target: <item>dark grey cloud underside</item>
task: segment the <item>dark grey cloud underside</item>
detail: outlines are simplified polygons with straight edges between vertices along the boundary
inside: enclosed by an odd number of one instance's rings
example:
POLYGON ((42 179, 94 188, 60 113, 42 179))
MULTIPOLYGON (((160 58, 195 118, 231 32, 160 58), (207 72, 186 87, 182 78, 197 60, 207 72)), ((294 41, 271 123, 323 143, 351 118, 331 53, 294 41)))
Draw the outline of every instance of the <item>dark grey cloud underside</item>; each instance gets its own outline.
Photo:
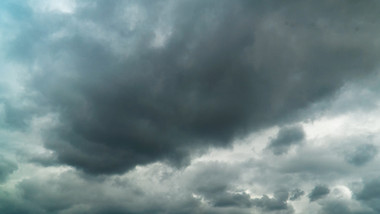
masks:
POLYGON ((96 1, 92 8, 79 8, 71 18, 63 19, 61 15, 50 14, 42 17, 30 15, 30 28, 25 28, 8 47, 11 59, 26 62, 33 61, 44 69, 33 74, 29 87, 39 94, 38 101, 44 110, 59 112, 61 125, 46 134, 46 147, 55 151, 59 162, 68 164, 93 174, 120 173, 139 165, 163 160, 178 165, 186 164, 192 151, 213 146, 224 146, 254 130, 291 119, 298 110, 306 107, 315 101, 333 94, 346 81, 368 74, 377 63, 378 55, 371 37, 363 40, 367 35, 357 28, 369 29, 365 21, 372 21, 378 13, 373 10, 374 2, 362 3, 317 1, 279 3, 272 1, 267 3, 240 1, 190 1, 169 4, 174 8, 170 14, 173 33, 164 48, 156 49, 149 46, 154 36, 153 29, 165 14, 161 13, 169 5, 164 1, 140 1, 135 3, 143 8, 149 16, 131 32, 118 24, 123 23, 119 9, 125 2, 121 1, 96 1), (124 57, 112 51, 110 47, 77 29, 71 23, 85 20, 97 26, 110 36, 116 35, 122 38, 134 37, 132 56, 124 57), (61 28, 68 29, 72 35, 58 40, 45 39, 61 28), (52 58, 62 63, 51 63, 45 59, 47 54, 52 58), (331 8, 339 9, 340 13, 329 13, 331 8), (358 7, 367 10, 366 15, 361 12, 358 7), (364 21, 356 23, 355 18, 364 21), (18 44, 24 44, 22 51, 18 44))

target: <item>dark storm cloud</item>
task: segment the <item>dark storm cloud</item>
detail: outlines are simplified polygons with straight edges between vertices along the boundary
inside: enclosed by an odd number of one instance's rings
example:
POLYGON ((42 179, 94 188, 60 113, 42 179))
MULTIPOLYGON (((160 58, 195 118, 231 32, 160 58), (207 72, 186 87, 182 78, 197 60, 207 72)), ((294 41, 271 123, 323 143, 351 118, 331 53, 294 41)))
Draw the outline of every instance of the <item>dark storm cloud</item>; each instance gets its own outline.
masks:
MULTIPOLYGON (((251 5, 244 1, 193 1, 176 2, 158 1, 153 4, 149 1, 93 1, 88 8, 85 3, 79 5, 74 15, 58 15, 49 13, 31 16, 28 27, 22 28, 14 41, 7 45, 12 60, 33 61, 33 71, 29 88, 40 95, 39 104, 60 115, 60 124, 46 134, 46 147, 55 151, 59 162, 73 166, 93 174, 119 173, 139 165, 159 161, 165 161, 177 165, 187 164, 192 150, 202 150, 211 146, 227 146, 236 138, 242 137, 253 130, 292 119, 297 111, 308 106, 315 101, 333 94, 345 81, 367 75, 377 63, 378 53, 373 47, 373 38, 367 38, 366 34, 352 30, 357 26, 368 28, 360 22, 345 21, 347 15, 365 21, 372 18, 371 14, 362 15, 353 9, 359 5, 350 3, 330 4, 326 1, 297 4, 293 2, 289 4, 270 2, 265 6, 256 2, 251 5), (151 47, 153 40, 160 37, 155 28, 171 29, 167 41, 160 47, 151 47), (123 11, 127 4, 135 5, 143 15, 123 11), (325 8, 336 8, 346 13, 327 13, 325 8), (136 23, 127 27, 128 15, 133 16, 130 20, 136 23), (65 37, 52 37, 63 32, 68 32, 65 37), (344 22, 347 26, 343 29, 339 22, 344 22)), ((292 144, 281 135, 276 144, 292 144)), ((372 9, 373 5, 361 3, 361 7, 372 9)))
POLYGON ((291 127, 285 127, 280 129, 275 138, 271 140, 269 146, 268 144, 268 149, 272 150, 272 152, 276 155, 280 155, 288 152, 289 149, 292 145, 297 144, 305 138, 305 134, 302 127, 300 126, 295 126, 291 127))
POLYGON ((316 185, 308 196, 310 201, 310 202, 318 200, 326 196, 330 193, 330 191, 328 187, 323 185, 318 185, 317 186, 316 185))
POLYGON ((14 171, 18 169, 17 164, 4 158, 4 157, 0 155, 0 183, 1 183, 5 182, 10 174, 14 172, 14 171))
POLYGON ((374 159, 378 152, 378 150, 376 146, 371 144, 361 144, 354 149, 354 151, 348 153, 345 158, 347 161, 347 162, 356 166, 361 166, 367 163, 373 159, 374 159))

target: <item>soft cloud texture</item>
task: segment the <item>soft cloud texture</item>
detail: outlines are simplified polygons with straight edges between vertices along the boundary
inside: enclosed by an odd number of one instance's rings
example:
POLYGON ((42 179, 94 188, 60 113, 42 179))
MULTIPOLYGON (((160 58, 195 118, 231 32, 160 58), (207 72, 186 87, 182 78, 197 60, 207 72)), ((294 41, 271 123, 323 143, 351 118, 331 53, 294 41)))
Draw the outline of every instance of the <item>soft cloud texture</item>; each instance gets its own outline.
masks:
POLYGON ((0 212, 7 214, 70 214, 91 213, 98 214, 193 213, 206 214, 293 213, 328 214, 339 213, 374 214, 380 212, 379 165, 378 151, 380 139, 379 82, 379 3, 375 1, 271 1, 161 0, 155 1, 59 0, 55 1, 35 0, 5 0, 0 2, 0 87, 0 212))
MULTIPOLYGON (((244 2, 186 1, 181 3, 170 1, 158 1, 153 4, 143 1, 130 3, 123 1, 106 2, 100 1, 91 3, 78 3, 71 15, 32 8, 27 28, 21 28, 8 47, 11 58, 19 62, 34 61, 28 86, 47 110, 59 114, 59 124, 46 134, 46 147, 55 151, 60 162, 74 166, 92 174, 120 173, 139 165, 163 160, 178 166, 189 164, 189 156, 196 150, 216 146, 221 147, 229 145, 234 139, 244 137, 251 131, 293 119, 298 110, 332 94, 348 80, 371 72, 375 65, 377 52, 376 45, 356 31, 357 24, 353 23, 346 29, 340 28, 335 22, 346 15, 325 13, 324 8, 334 6, 323 2, 317 6, 291 3, 286 6, 279 4, 273 7, 274 12, 259 4, 248 5, 244 2), (301 22, 295 20, 294 12, 303 17, 300 7, 316 10, 301 22), (166 41, 159 47, 149 45, 157 41, 157 36, 166 41), (315 21, 319 13, 324 17, 315 21), (159 31, 172 32, 166 35, 159 31)), ((359 16, 353 10, 354 4, 341 5, 354 17, 359 16)), ((276 154, 284 153, 286 149, 277 147, 276 154)), ((370 19, 366 16, 360 19, 370 19)))

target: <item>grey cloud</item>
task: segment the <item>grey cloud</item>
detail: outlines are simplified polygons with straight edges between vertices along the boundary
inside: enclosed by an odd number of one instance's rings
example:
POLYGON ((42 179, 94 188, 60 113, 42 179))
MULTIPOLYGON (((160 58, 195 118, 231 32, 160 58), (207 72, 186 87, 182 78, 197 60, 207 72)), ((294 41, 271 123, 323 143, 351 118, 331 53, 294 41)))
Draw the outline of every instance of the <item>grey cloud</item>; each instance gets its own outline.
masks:
POLYGON ((239 174, 240 169, 231 166, 225 163, 214 162, 210 162, 210 163, 198 165, 195 170, 191 171, 191 174, 189 179, 188 184, 190 191, 194 191, 194 193, 199 194, 211 203, 214 207, 235 207, 248 208, 252 206, 252 202, 250 196, 245 193, 232 193, 229 191, 235 191, 234 184, 238 181, 240 172, 239 174))
MULTIPOLYGON (((333 94, 345 81, 367 75, 377 63, 377 50, 373 48, 372 38, 362 39, 365 35, 340 28, 336 22, 343 19, 346 14, 336 14, 324 13, 330 6, 325 2, 299 5, 295 4, 269 3, 275 11, 261 10, 265 6, 258 4, 253 7, 247 7, 244 1, 231 2, 225 1, 187 1, 179 3, 160 1, 154 4, 143 1, 132 2, 142 11, 142 16, 133 29, 117 26, 126 26, 122 9, 127 4, 122 1, 107 2, 95 1, 92 7, 81 7, 69 19, 62 19, 63 15, 47 14, 33 17, 29 22, 33 27, 23 30, 8 47, 16 53, 9 56, 12 60, 19 60, 18 53, 32 61, 39 70, 33 71, 29 88, 40 95, 38 102, 49 110, 60 114, 60 125, 46 133, 46 147, 55 151, 59 161, 93 174, 118 173, 132 169, 137 165, 163 161, 182 166, 189 163, 189 155, 195 150, 204 150, 211 146, 225 147, 234 140, 262 127, 294 119, 297 110, 305 108, 314 102, 333 94), (154 29, 162 25, 172 28, 171 34, 163 47, 153 48, 149 45, 155 37, 154 29), (311 29, 304 23, 321 18, 326 25, 315 24, 311 29), (69 31, 68 36, 56 39, 50 39, 55 32, 69 31), (300 23, 297 27, 290 27, 285 23, 286 19, 300 23), (317 10, 306 17, 302 11, 317 10), (297 13, 306 19, 293 19, 297 13), (16 45, 23 44, 24 50, 16 45)), ((337 9, 343 7, 356 18, 366 20, 367 16, 362 17, 353 10, 356 6, 349 4, 336 5, 337 9)))
POLYGON ((328 177, 333 175, 338 176, 350 174, 351 170, 344 161, 337 157, 337 155, 333 153, 327 152, 323 149, 310 148, 301 151, 295 155, 283 160, 276 166, 280 172, 293 174, 297 173, 302 174, 309 175, 315 178, 320 178, 326 176, 328 177))
MULTIPOLYGON (((192 197, 187 193, 176 192, 174 198, 160 196, 153 193, 143 191, 134 181, 125 180, 126 186, 109 178, 97 180, 86 179, 78 175, 72 171, 66 171, 59 176, 48 178, 32 178, 24 180, 18 184, 18 188, 21 193, 21 198, 17 199, 12 199, 13 203, 20 203, 26 208, 28 204, 32 204, 35 210, 39 210, 39 212, 30 212, 33 213, 63 213, 67 214, 82 213, 93 213, 97 214, 116 213, 131 213, 135 214, 156 213, 181 213, 185 214, 189 213, 198 213, 201 208, 199 200, 192 197), (45 188, 48 184, 49 188, 45 188)), ((171 194, 168 189, 168 194, 171 194)))
POLYGON ((239 178, 241 166, 236 167, 223 163, 211 162, 206 164, 198 165, 196 170, 191 172, 191 178, 189 182, 190 190, 196 191, 194 192, 200 195, 214 207, 217 208, 240 208, 243 210, 247 208, 256 208, 265 212, 279 211, 286 213, 293 213, 293 207, 287 203, 289 197, 289 193, 286 189, 281 189, 274 192, 274 197, 270 197, 264 194, 261 198, 253 198, 248 194, 236 188, 239 184, 239 178))
POLYGON ((274 198, 269 198, 268 196, 264 195, 262 198, 256 199, 253 200, 253 204, 256 206, 263 208, 263 209, 268 211, 279 210, 287 209, 287 205, 286 202, 279 200, 278 200, 274 198))
POLYGON ((14 172, 14 171, 18 169, 17 164, 9 160, 8 160, 2 156, 0 156, 0 183, 1 183, 5 182, 10 174, 14 172))
POLYGON ((376 213, 380 212, 380 179, 373 179, 371 180, 365 180, 363 183, 363 188, 355 194, 356 198, 360 201, 373 209, 376 213))
POLYGON ((305 138, 305 134, 302 127, 300 126, 293 126, 291 127, 285 127, 280 129, 275 138, 271 140, 268 146, 268 149, 272 150, 272 152, 276 155, 280 155, 288 152, 289 149, 292 145, 297 144, 305 138))
POLYGON ((359 192, 356 195, 359 200, 367 200, 376 199, 380 199, 380 180, 378 179, 373 179, 375 180, 366 181, 364 184, 363 189, 359 192))
POLYGON ((354 209, 351 208, 349 203, 345 201, 333 200, 331 200, 324 204, 323 203, 322 209, 320 213, 323 214, 343 214, 341 213, 348 214, 374 214, 377 213, 371 210, 372 209, 365 208, 361 208, 361 207, 354 209))
POLYGON ((356 166, 361 166, 374 159, 378 152, 378 150, 376 146, 371 144, 362 144, 358 146, 354 149, 355 150, 348 153, 345 158, 347 161, 347 162, 356 166))
POLYGON ((216 199, 215 197, 213 204, 217 207, 248 207, 248 208, 252 206, 252 201, 249 195, 245 193, 238 194, 224 193, 225 194, 218 195, 216 199))
POLYGON ((52 166, 56 166, 60 165, 60 164, 56 158, 57 157, 55 157, 51 155, 41 155, 41 154, 37 156, 33 156, 28 159, 29 162, 37 164, 45 167, 52 166))
POLYGON ((227 191, 231 186, 234 183, 232 182, 237 180, 239 176, 239 169, 233 167, 225 163, 211 162, 212 163, 203 164, 199 166, 193 171, 191 173, 189 181, 189 185, 191 189, 193 189, 198 193, 200 193, 208 197, 213 197, 227 191))
POLYGON ((289 200, 293 201, 298 199, 302 197, 305 193, 303 190, 299 189, 295 189, 291 191, 290 194, 289 200))
POLYGON ((293 207, 287 204, 287 201, 289 197, 289 193, 284 190, 280 190, 276 192, 275 193, 273 198, 271 198, 266 195, 260 198, 254 199, 252 201, 253 205, 261 208, 265 211, 278 211, 276 212, 282 211, 284 211, 280 213, 292 213, 294 212, 293 207))
POLYGON ((188 214, 193 213, 222 214, 226 213, 247 214, 256 208, 264 212, 293 213, 293 208, 285 203, 289 194, 285 191, 277 191, 273 198, 265 196, 258 199, 252 199, 247 193, 238 193, 235 185, 237 181, 235 168, 219 163, 208 163, 189 167, 183 172, 175 171, 174 175, 169 176, 164 173, 159 166, 152 167, 139 172, 135 170, 129 172, 127 177, 121 176, 105 176, 98 178, 84 174, 79 174, 73 170, 66 171, 57 176, 49 176, 25 179, 17 186, 22 198, 12 199, 12 204, 20 204, 20 209, 24 207, 29 209, 28 204, 36 211, 30 213, 57 213, 68 214, 93 213, 97 214, 116 213, 123 213, 143 214, 147 213, 188 214), (205 200, 192 196, 193 194, 201 195, 205 200), (151 183, 160 180, 158 186, 151 183), (207 184, 211 186, 215 183, 214 187, 206 188, 207 184), (185 186, 183 182, 190 182, 185 186), (152 174, 156 177, 148 177, 152 174), (162 175, 162 178, 157 178, 162 175))
POLYGON ((326 196, 330 193, 330 191, 328 187, 323 185, 317 185, 317 187, 316 185, 308 196, 310 200, 310 202, 318 200, 326 196))
POLYGON ((0 204, 1 204, 0 208, 0 212, 6 214, 36 214, 40 213, 41 214, 45 214, 44 212, 35 208, 29 204, 24 202, 18 198, 14 197, 15 196, 10 196, 9 192, 2 192, 4 191, 0 192, 0 204))

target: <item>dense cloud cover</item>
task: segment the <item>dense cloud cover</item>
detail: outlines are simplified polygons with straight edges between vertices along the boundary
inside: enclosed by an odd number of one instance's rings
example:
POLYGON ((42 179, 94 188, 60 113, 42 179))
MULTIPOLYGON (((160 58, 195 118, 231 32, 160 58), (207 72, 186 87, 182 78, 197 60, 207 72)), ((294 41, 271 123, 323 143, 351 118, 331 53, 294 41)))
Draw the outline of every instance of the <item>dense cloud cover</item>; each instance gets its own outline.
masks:
POLYGON ((380 208, 379 174, 377 170, 380 126, 376 119, 379 115, 379 44, 380 4, 376 1, 273 1, 183 0, 140 0, 55 0, 2 0, 0 6, 0 76, 0 139, 0 213, 60 214, 87 213, 104 214, 185 213, 277 213, 379 213, 380 208))
MULTIPOLYGON (((358 36, 357 23, 351 23, 343 29, 336 21, 346 18, 346 14, 331 14, 324 12, 327 7, 344 8, 352 17, 366 20, 371 18, 352 11, 356 4, 332 4, 323 1, 317 5, 290 3, 286 5, 269 3, 265 6, 257 3, 248 4, 244 1, 186 1, 182 2, 160 1, 153 3, 146 1, 127 2, 123 1, 100 1, 92 3, 79 1, 74 13, 66 16, 52 13, 37 15, 29 7, 28 27, 20 29, 7 47, 13 60, 33 62, 32 72, 28 86, 47 110, 59 114, 59 124, 46 135, 46 147, 55 151, 60 162, 74 166, 92 174, 119 173, 139 165, 161 160, 180 166, 189 162, 189 155, 196 149, 204 150, 210 146, 224 146, 254 130, 288 120, 299 110, 322 98, 332 94, 347 80, 360 77, 371 71, 377 61, 377 51, 371 42, 358 36), (305 11, 316 10, 307 16, 305 11), (297 17, 293 16, 295 11, 299 13, 297 17), (297 10, 303 8, 304 12, 297 10)), ((272 142, 275 154, 285 153, 284 147, 277 147, 285 137, 279 136, 278 142, 272 142)), ((17 124, 16 118, 10 122, 17 124)))

